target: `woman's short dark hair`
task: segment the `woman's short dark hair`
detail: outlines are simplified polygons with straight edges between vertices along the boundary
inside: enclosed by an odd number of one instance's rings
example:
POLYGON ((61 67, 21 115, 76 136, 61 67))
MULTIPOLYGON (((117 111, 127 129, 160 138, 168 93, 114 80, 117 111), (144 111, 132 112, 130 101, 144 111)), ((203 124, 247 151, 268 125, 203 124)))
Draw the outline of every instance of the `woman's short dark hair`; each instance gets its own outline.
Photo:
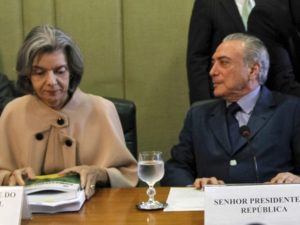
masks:
POLYGON ((35 27, 29 32, 24 41, 18 53, 17 59, 16 68, 18 74, 17 83, 18 87, 26 93, 33 94, 34 92, 33 87, 30 80, 30 77, 32 70, 33 61, 35 57, 44 53, 50 53, 58 50, 62 50, 64 52, 67 62, 70 74, 69 87, 69 93, 71 94, 75 91, 81 80, 83 73, 84 68, 83 63, 83 59, 81 53, 79 49, 72 39, 61 30, 52 26, 48 25, 44 25, 35 27))

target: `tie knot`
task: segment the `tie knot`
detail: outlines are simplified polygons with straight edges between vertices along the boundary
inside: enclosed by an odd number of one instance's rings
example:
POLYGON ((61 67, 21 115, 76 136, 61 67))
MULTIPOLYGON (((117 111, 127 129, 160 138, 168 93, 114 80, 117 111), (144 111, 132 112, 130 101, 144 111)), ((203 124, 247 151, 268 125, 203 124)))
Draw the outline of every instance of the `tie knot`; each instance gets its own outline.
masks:
POLYGON ((241 108, 238 103, 235 102, 231 104, 227 107, 227 111, 233 115, 235 115, 239 110, 240 112, 241 108))

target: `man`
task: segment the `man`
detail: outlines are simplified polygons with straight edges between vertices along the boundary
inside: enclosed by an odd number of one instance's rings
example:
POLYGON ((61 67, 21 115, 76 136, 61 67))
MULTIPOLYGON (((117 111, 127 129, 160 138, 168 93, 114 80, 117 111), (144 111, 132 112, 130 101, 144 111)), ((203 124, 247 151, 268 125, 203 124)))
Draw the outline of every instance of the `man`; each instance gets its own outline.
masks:
POLYGON ((165 166, 166 172, 161 184, 171 186, 183 186, 192 184, 197 188, 201 188, 207 184, 240 183, 270 182, 275 183, 300 183, 300 177, 295 174, 300 174, 300 99, 290 96, 270 91, 263 85, 267 78, 269 59, 267 51, 263 43, 255 37, 245 34, 233 34, 226 37, 217 49, 212 58, 212 66, 210 73, 214 89, 214 95, 220 99, 208 100, 192 107, 188 112, 183 129, 180 134, 179 144, 175 145, 171 152, 171 159, 167 161, 165 166), (232 125, 232 120, 226 108, 239 104, 240 110, 231 116, 236 123, 236 127, 232 125), (237 134, 230 139, 230 134, 237 134))
POLYGON ((244 23, 242 18, 244 3, 250 4, 248 11, 248 14, 255 4, 254 0, 195 0, 190 23, 188 39, 187 56, 187 67, 190 103, 201 100, 213 98, 212 85, 209 75, 209 69, 212 55, 217 47, 221 42, 223 38, 229 34, 239 32, 246 32, 246 26, 247 16, 243 15, 244 19, 244 23))
POLYGON ((267 46, 270 57, 270 75, 265 85, 272 90, 275 90, 289 94, 300 96, 300 63, 299 65, 300 57, 300 15, 299 17, 300 4, 300 0, 265 0, 261 1, 258 1, 251 14, 248 22, 249 32, 262 40, 267 46))

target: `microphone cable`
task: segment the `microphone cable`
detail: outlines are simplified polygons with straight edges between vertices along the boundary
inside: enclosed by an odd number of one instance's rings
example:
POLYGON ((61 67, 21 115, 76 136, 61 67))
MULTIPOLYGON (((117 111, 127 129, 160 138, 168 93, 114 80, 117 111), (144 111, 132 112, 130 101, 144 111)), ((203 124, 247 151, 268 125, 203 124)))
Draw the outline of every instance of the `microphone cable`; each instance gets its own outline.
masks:
POLYGON ((255 153, 250 142, 250 138, 251 132, 249 127, 245 125, 244 125, 240 127, 240 133, 242 137, 246 138, 248 146, 249 147, 253 157, 254 166, 256 178, 256 182, 259 183, 259 173, 257 161, 255 153))

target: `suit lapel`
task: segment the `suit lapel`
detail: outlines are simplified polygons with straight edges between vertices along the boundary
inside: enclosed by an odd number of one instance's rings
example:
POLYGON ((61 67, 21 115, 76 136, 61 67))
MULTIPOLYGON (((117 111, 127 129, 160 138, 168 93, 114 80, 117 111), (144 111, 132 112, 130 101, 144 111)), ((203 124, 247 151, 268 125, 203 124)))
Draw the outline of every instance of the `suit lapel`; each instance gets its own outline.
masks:
POLYGON ((273 98, 272 94, 268 89, 264 88, 263 87, 261 95, 258 101, 250 118, 248 125, 251 131, 251 137, 255 136, 259 131, 267 122, 270 119, 274 112, 274 106, 276 106, 276 104, 273 98))
POLYGON ((245 28, 244 26, 240 15, 236 4, 234 0, 218 0, 218 4, 219 4, 224 8, 225 12, 229 14, 229 15, 232 19, 232 21, 237 27, 239 31, 244 32, 245 32, 245 28))
POLYGON ((220 101, 220 104, 217 104, 211 114, 208 122, 213 134, 222 147, 224 148, 226 152, 231 155, 232 149, 231 151, 231 146, 228 135, 228 131, 227 126, 225 114, 225 103, 224 101, 220 101))
MULTIPOLYGON (((247 125, 249 128, 251 133, 250 137, 250 141, 259 131, 267 122, 270 119, 274 112, 274 106, 276 105, 273 98, 272 94, 269 90, 262 86, 262 90, 259 98, 255 106, 251 116, 247 125)), ((241 138, 236 146, 237 147, 233 150, 235 155, 242 147, 247 142, 246 138, 241 138)))
MULTIPOLYGON (((225 114, 225 101, 220 101, 212 111, 208 122, 211 130, 216 139, 229 155, 234 155, 238 153, 247 142, 246 138, 241 137, 236 147, 232 150, 228 135, 228 131, 227 126, 225 114)), ((274 113, 274 109, 275 103, 271 92, 266 88, 262 87, 261 93, 249 121, 247 125, 251 131, 250 140, 258 133, 260 129, 264 126, 274 113)))

